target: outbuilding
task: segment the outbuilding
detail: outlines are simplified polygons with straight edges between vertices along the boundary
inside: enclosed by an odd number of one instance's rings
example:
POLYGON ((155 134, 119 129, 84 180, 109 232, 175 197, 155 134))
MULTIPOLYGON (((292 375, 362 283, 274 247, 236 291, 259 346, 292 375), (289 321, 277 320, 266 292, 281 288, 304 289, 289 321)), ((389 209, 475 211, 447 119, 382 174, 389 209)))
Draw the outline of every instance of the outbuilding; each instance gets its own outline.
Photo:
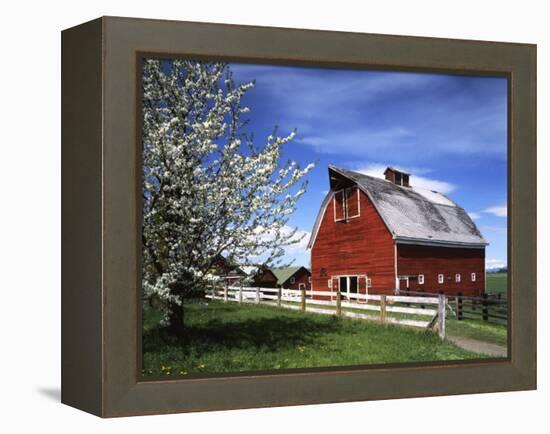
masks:
POLYGON ((262 287, 273 288, 280 287, 286 289, 302 289, 311 290, 311 275, 310 270, 302 266, 292 266, 290 267, 267 268, 259 270, 254 279, 255 284, 262 287))

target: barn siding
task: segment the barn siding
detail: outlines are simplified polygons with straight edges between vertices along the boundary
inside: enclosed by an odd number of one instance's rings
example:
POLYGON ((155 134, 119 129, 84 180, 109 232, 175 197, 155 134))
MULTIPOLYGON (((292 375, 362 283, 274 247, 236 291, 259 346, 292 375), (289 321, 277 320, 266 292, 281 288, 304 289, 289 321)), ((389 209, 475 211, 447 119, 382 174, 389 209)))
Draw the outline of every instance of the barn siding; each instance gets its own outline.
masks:
POLYGON ((277 278, 269 269, 265 269, 260 271, 254 278, 254 285, 263 287, 268 288, 277 288, 277 278))
POLYGON ((309 281, 310 274, 311 273, 304 268, 300 268, 293 276, 295 279, 295 283, 290 283, 291 279, 290 278, 284 283, 283 287, 289 289, 299 289, 299 284, 303 282, 306 286, 306 290, 311 290, 311 285, 309 281))
POLYGON ((481 295, 485 290, 485 249, 473 249, 427 246, 398 244, 397 248, 398 254, 397 265, 398 275, 408 275, 417 276, 424 273, 425 283, 419 286, 417 278, 409 279, 409 286, 410 290, 450 294, 462 293, 464 295, 481 295), (461 273, 461 283, 455 283, 455 273, 461 273), (444 274, 444 284, 438 284, 438 274, 444 274), (476 282, 471 282, 471 275, 474 271, 476 275, 476 282))
POLYGON ((394 240, 369 199, 361 190, 360 195, 360 216, 346 221, 334 222, 334 202, 331 200, 322 219, 311 253, 312 279, 313 291, 329 290, 328 281, 331 276, 342 275, 367 274, 371 278, 372 286, 369 293, 393 293, 395 286, 395 275, 394 240))

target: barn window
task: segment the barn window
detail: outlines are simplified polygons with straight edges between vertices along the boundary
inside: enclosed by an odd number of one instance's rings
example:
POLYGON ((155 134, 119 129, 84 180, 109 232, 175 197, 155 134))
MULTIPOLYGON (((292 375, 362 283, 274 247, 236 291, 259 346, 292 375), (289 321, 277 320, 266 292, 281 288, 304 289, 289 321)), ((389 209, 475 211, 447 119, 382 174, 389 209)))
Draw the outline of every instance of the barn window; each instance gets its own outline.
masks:
POLYGON ((438 282, 439 284, 443 284, 444 282, 444 275, 442 274, 438 274, 438 282))
POLYGON ((295 277, 291 277, 290 279, 290 283, 293 284, 295 283, 295 277))
POLYGON ((360 204, 359 202, 360 198, 359 189, 356 187, 352 187, 345 190, 346 202, 346 217, 349 219, 361 216, 360 215, 360 204))
POLYGON ((356 186, 336 191, 333 198, 334 210, 334 221, 343 221, 360 216, 360 195, 359 190, 356 186))
POLYGON ((418 283, 421 285, 425 284, 424 283, 424 276, 423 274, 419 274, 418 277, 418 283))
POLYGON ((372 286, 372 282, 371 278, 367 278, 366 280, 367 284, 367 288, 371 288, 372 286))
POLYGON ((461 276, 458 272, 455 276, 455 281, 458 283, 462 282, 461 281, 461 276))
POLYGON ((472 282, 476 282, 476 273, 471 273, 471 280, 472 282))
POLYGON ((308 282, 311 283, 312 281, 312 277, 310 276, 308 276, 308 282))
POLYGON ((346 219, 345 198, 345 190, 339 190, 334 193, 334 221, 342 221, 346 219))

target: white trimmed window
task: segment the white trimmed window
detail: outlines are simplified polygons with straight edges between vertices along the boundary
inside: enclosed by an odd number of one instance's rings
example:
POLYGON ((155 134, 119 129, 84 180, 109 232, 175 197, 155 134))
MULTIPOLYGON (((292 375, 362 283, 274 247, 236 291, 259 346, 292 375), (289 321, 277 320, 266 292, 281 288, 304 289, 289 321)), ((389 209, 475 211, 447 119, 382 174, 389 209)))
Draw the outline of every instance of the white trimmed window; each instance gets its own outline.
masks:
POLYGON ((345 201, 345 190, 344 189, 334 192, 333 202, 334 212, 334 219, 336 222, 345 220, 346 216, 345 201))
POLYGON ((461 276, 458 272, 456 275, 455 273, 455 279, 456 283, 460 283, 461 281, 461 276))
POLYGON ((358 187, 352 187, 345 190, 346 204, 346 218, 349 219, 361 216, 360 215, 360 195, 358 187))
POLYGON ((423 274, 419 274, 418 277, 418 283, 421 285, 425 284, 424 283, 424 276, 423 274))
POLYGON ((438 274, 438 282, 439 284, 443 284, 444 282, 444 275, 442 274, 438 274))
POLYGON ((312 281, 312 277, 310 276, 308 276, 308 282, 311 283, 312 281))
POLYGON ((471 273, 471 280, 472 282, 476 282, 476 273, 471 273))
POLYGON ((328 288, 331 289, 332 289, 332 279, 328 279, 328 288))
POLYGON ((367 288, 371 288, 372 287, 372 283, 371 278, 367 278, 366 280, 367 288))
POLYGON ((360 215, 360 190, 355 186, 348 188, 339 190, 334 193, 333 199, 334 217, 334 221, 345 221, 349 219, 359 217, 360 215))

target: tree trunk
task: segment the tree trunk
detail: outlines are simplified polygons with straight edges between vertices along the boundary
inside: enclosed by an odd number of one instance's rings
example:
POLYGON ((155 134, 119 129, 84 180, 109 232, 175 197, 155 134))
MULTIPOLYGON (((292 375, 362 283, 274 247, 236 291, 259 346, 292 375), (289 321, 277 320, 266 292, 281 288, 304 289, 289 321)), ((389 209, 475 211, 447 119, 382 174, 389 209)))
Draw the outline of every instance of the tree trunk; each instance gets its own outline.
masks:
POLYGON ((184 330, 184 311, 183 304, 179 305, 175 303, 169 303, 169 312, 170 310, 169 319, 170 323, 169 328, 171 334, 177 337, 182 337, 184 330))

